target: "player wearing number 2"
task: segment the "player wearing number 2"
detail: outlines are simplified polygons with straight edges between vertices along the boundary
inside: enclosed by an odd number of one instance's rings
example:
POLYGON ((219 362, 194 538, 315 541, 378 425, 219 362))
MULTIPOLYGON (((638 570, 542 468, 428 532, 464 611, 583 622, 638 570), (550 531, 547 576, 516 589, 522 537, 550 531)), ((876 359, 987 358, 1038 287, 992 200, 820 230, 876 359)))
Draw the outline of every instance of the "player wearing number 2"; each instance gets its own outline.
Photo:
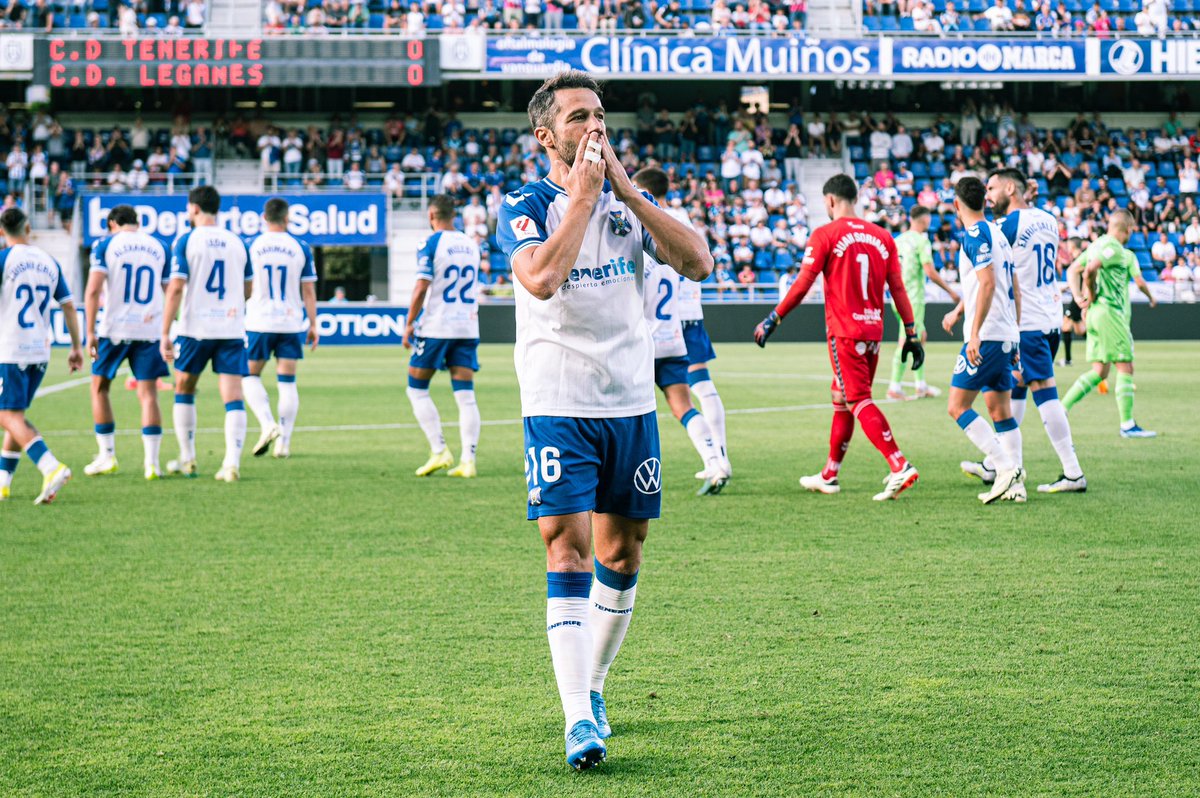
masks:
POLYGON ((544 82, 527 106, 534 135, 550 157, 548 178, 507 195, 500 207, 497 235, 513 269, 517 328, 514 358, 520 387, 524 421, 529 519, 537 521, 547 554, 547 634, 566 723, 567 764, 581 770, 601 763, 608 753, 603 739, 611 735, 604 696, 605 681, 630 623, 649 520, 660 515, 662 474, 654 392, 654 347, 643 306, 646 258, 655 258, 686 277, 700 282, 712 272, 712 256, 700 235, 658 207, 649 196, 634 187, 608 140, 598 84, 586 73, 567 70, 544 82))
POLYGON ((252 293, 246 305, 246 320, 249 375, 243 381, 247 403, 263 430, 252 452, 257 457, 263 456, 274 441, 274 457, 287 459, 300 402, 296 379, 298 361, 304 357, 303 348, 306 343, 315 349, 319 341, 316 311, 316 273, 311 251, 307 245, 287 232, 288 203, 280 198, 272 198, 264 205, 263 218, 267 231, 253 240, 249 251, 254 277, 252 293), (278 424, 271 410, 270 399, 260 377, 264 366, 273 354, 277 358, 278 424))
POLYGON ((123 204, 113 208, 107 219, 111 235, 96 242, 92 249, 85 301, 88 348, 92 358, 92 407, 99 452, 97 458, 83 469, 86 475, 93 476, 116 473, 118 466, 115 450, 115 424, 109 390, 120 366, 128 359, 135 380, 140 403, 144 454, 144 475, 147 480, 160 479, 159 457, 162 435, 162 422, 157 390, 157 380, 170 374, 157 345, 163 309, 163 285, 167 277, 167 249, 155 238, 140 231, 137 213, 131 205, 123 204), (104 318, 97 323, 102 294, 104 298, 104 318))
POLYGON ((458 466, 448 471, 451 477, 472 478, 476 476, 476 453, 481 427, 481 419, 474 391, 474 377, 479 368, 477 353, 479 338, 477 284, 481 255, 474 240, 454 228, 456 205, 449 195, 439 195, 431 199, 428 214, 433 233, 422 245, 418 253, 417 279, 410 302, 402 344, 413 351, 410 361, 407 393, 415 415, 430 445, 431 455, 427 462, 415 471, 420 478, 453 466, 454 461, 443 436, 439 413, 429 394, 430 381, 437 370, 449 369, 455 401, 459 409, 461 452, 458 466))
POLYGON ((780 303, 754 330, 755 341, 761 348, 787 314, 799 305, 820 274, 825 277, 827 337, 834 377, 831 393, 834 410, 829 457, 822 473, 801 478, 800 485, 808 490, 828 494, 840 492, 838 474, 857 419, 869 439, 886 459, 891 469, 883 491, 873 497, 878 501, 893 499, 917 482, 919 474, 900 452, 885 416, 873 402, 872 389, 883 332, 884 284, 888 286, 905 331, 902 362, 912 355, 914 370, 924 363, 924 350, 915 327, 913 311, 905 289, 899 255, 892 236, 880 227, 855 217, 856 183, 848 175, 838 174, 826 181, 822 192, 827 213, 833 221, 817 230, 808 241, 801 273, 780 303))
POLYGON ((195 478, 197 472, 195 446, 196 419, 195 394, 200 375, 209 363, 218 375, 220 394, 226 410, 225 427, 226 450, 222 467, 214 477, 219 481, 234 483, 239 479, 240 460, 247 426, 242 380, 248 373, 244 318, 246 300, 251 294, 253 274, 247 245, 235 234, 217 225, 221 197, 213 186, 194 187, 188 194, 187 215, 192 228, 174 243, 163 318, 160 348, 163 358, 176 366, 176 389, 173 419, 180 450, 180 460, 168 462, 168 472, 195 478), (171 325, 179 311, 177 330, 178 358, 171 342, 171 325))
MULTIPOLYGON (((1011 392, 1012 419, 1020 426, 1025 412, 1027 394, 1030 390, 1046 431, 1062 465, 1062 472, 1056 481, 1038 486, 1039 493, 1086 492, 1087 484, 1074 449, 1071 430, 1065 409, 1059 399, 1054 374, 1054 360, 1059 348, 1062 301, 1056 278, 1057 247, 1060 243, 1057 220, 1046 211, 1028 206, 1025 197, 1026 179, 1019 170, 1003 169, 991 173, 987 183, 987 195, 1002 233, 1012 248, 1017 281, 1021 290, 1020 339, 1020 382, 1011 392)), ((983 463, 968 461, 962 463, 963 470, 989 484, 996 479, 995 463, 986 459, 983 463)))

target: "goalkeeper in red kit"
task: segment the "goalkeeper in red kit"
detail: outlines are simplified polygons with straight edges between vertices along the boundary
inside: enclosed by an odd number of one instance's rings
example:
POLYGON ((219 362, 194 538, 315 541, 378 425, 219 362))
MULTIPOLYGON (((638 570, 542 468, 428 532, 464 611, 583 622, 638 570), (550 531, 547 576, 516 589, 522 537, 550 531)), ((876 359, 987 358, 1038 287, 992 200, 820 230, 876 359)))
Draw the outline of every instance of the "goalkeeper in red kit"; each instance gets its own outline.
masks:
POLYGON ((872 400, 872 390, 883 333, 884 282, 890 288, 895 306, 906 332, 901 356, 906 361, 912 354, 914 370, 924 362, 924 350, 915 331, 913 313, 904 285, 896 246, 887 230, 854 216, 858 189, 852 178, 842 173, 825 182, 822 192, 827 213, 832 221, 814 232, 808 242, 801 273, 773 311, 754 330, 755 341, 761 348, 789 312, 798 306, 819 275, 824 275, 827 339, 834 378, 831 390, 834 410, 828 463, 820 474, 800 478, 802 488, 831 495, 840 491, 838 473, 858 419, 866 435, 887 460, 891 470, 883 491, 873 497, 878 501, 893 499, 916 483, 920 475, 899 450, 886 418, 872 400))

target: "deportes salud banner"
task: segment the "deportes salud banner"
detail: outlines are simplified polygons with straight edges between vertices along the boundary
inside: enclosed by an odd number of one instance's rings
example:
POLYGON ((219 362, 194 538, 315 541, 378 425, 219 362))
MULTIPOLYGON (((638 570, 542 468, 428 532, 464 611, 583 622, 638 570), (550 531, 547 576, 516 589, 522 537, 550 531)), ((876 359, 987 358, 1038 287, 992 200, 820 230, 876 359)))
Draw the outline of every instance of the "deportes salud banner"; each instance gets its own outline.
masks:
MULTIPOLYGON (((226 196, 222 198, 222 209, 218 218, 219 224, 243 237, 251 237, 266 231, 261 216, 266 201, 277 195, 290 204, 288 231, 312 246, 386 246, 387 199, 382 193, 264 194, 226 196)), ((179 235, 190 230, 186 214, 187 194, 160 195, 84 194, 81 199, 83 215, 83 245, 89 247, 99 238, 107 235, 106 218, 112 208, 120 204, 132 204, 139 216, 141 229, 169 245, 179 235)))

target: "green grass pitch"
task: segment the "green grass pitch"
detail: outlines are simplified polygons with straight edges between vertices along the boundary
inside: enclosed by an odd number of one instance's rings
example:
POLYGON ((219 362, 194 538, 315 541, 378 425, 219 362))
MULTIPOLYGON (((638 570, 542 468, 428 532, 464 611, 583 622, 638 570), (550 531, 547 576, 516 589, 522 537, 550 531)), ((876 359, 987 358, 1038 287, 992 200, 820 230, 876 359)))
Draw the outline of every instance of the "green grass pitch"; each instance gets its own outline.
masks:
MULTIPOLYGON (((1032 406, 1023 427, 1031 489, 1029 504, 982 507, 957 462, 977 455, 937 400, 883 405, 904 451, 922 472, 921 482, 895 504, 870 501, 887 468, 859 430, 852 444, 839 497, 803 493, 795 481, 823 464, 827 447, 829 366, 820 345, 721 345, 713 374, 727 407, 734 482, 717 498, 693 497, 698 460, 680 426, 663 417, 664 513, 651 528, 633 624, 606 691, 615 733, 607 765, 587 774, 571 774, 563 763, 561 714, 544 633, 544 558, 536 528, 526 521, 518 399, 509 346, 484 346, 477 390, 485 422, 475 482, 411 476, 428 451, 404 396, 405 355, 396 349, 322 349, 302 364, 300 425, 290 461, 245 458, 240 485, 218 484, 222 414, 213 375, 204 376, 198 401, 201 479, 143 483, 134 395, 115 395, 122 474, 93 480, 81 475, 94 450, 86 386, 67 388, 37 401, 30 416, 77 475, 52 507, 33 507, 40 478, 28 460, 19 466, 12 500, 0 506, 0 779, 2 796, 852 796, 1200 795, 1200 528, 1196 506, 1200 346, 1148 342, 1138 347, 1137 418, 1158 440, 1121 440, 1113 396, 1089 396, 1071 415, 1077 447, 1091 486, 1087 495, 1038 496, 1032 488, 1060 470, 1032 406)), ((931 381, 946 388, 955 350, 935 344, 929 354, 931 381)), ((433 393, 446 421, 457 418, 447 379, 439 377, 433 393)), ((68 382, 64 355, 57 352, 46 385, 68 382)), ((1083 365, 1060 373, 1063 393, 1083 365)), ((163 462, 178 451, 168 430, 163 462)))

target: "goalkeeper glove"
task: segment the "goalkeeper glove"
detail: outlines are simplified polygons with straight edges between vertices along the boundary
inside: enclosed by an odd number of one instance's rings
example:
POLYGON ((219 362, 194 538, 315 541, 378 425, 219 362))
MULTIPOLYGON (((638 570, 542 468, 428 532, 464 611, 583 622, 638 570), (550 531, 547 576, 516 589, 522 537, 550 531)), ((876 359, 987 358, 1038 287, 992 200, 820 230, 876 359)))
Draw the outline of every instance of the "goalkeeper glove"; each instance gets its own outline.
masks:
POLYGON ((915 327, 912 325, 906 325, 905 330, 906 335, 901 354, 902 358, 902 362, 906 363, 910 354, 912 355, 912 369, 915 371, 921 368, 925 359, 925 353, 919 337, 915 332, 915 327))
POLYGON ((773 333, 780 323, 782 319, 774 309, 756 327, 754 331, 754 340, 760 348, 765 347, 767 340, 773 333))

